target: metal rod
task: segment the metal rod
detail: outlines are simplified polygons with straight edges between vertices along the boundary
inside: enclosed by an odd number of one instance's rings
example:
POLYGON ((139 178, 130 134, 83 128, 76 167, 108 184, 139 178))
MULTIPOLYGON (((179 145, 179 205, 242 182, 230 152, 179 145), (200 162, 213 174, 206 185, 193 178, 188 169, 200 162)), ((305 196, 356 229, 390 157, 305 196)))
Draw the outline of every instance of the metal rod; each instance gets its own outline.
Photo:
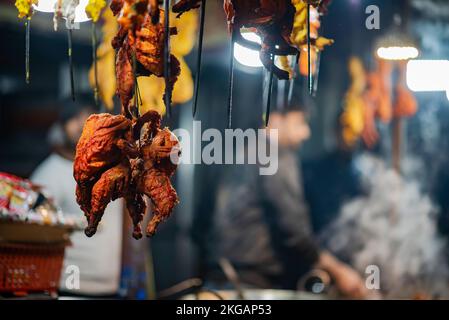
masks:
POLYGON ((70 78, 71 96, 73 101, 75 101, 75 97, 74 78, 73 64, 72 47, 72 30, 70 26, 68 29, 68 48, 69 68, 70 78))
POLYGON ((232 126, 232 117, 233 97, 234 76, 234 40, 235 34, 234 36, 235 31, 233 31, 231 35, 231 39, 230 44, 231 48, 230 59, 229 82, 228 104, 228 115, 227 113, 228 121, 228 128, 230 129, 232 126))
POLYGON ((25 22, 26 29, 25 44, 25 69, 26 73, 25 78, 27 84, 31 83, 30 82, 30 26, 31 18, 27 17, 26 21, 25 22))
POLYGON ((300 53, 298 53, 295 58, 294 62, 293 63, 293 72, 292 79, 289 80, 289 88, 288 95, 287 106, 290 106, 292 101, 293 94, 295 82, 297 66, 298 66, 299 54, 300 53))
POLYGON ((167 111, 167 116, 171 118, 171 89, 172 91, 170 80, 170 0, 165 0, 164 3, 165 16, 164 27, 165 36, 164 59, 164 74, 166 90, 165 99, 165 103, 167 111))
POLYGON ((311 24, 310 18, 311 20, 310 13, 310 1, 307 1, 307 42, 308 62, 308 84, 309 94, 312 94, 313 88, 313 83, 311 67, 311 38, 310 34, 311 24))
POLYGON ((96 24, 94 21, 92 24, 92 57, 94 65, 94 95, 95 103, 98 108, 99 104, 99 95, 98 80, 98 76, 97 55, 97 41, 96 28, 96 24))
MULTIPOLYGON (((138 97, 138 89, 137 70, 137 60, 135 51, 135 47, 132 54, 132 67, 133 71, 134 87, 134 107, 131 113, 132 115, 133 116, 137 118, 138 116, 138 102, 139 104, 138 97)), ((129 109, 128 112, 130 112, 129 109)))
POLYGON ((266 109, 265 116, 265 126, 267 127, 269 123, 270 114, 271 106, 271 100, 273 85, 273 72, 274 56, 272 53, 270 58, 271 60, 270 73, 268 87, 268 93, 266 109))
POLYGON ((206 4, 206 0, 202 0, 201 6, 200 19, 199 41, 198 44, 197 67, 197 72, 195 80, 195 87, 193 105, 192 113, 193 117, 195 117, 197 110, 198 97, 200 84, 201 68, 202 53, 203 43, 204 30, 205 18, 206 4))
POLYGON ((321 53, 318 53, 317 57, 316 66, 315 78, 313 82, 313 91, 312 96, 315 97, 316 97, 317 92, 318 88, 319 77, 321 60, 321 53))

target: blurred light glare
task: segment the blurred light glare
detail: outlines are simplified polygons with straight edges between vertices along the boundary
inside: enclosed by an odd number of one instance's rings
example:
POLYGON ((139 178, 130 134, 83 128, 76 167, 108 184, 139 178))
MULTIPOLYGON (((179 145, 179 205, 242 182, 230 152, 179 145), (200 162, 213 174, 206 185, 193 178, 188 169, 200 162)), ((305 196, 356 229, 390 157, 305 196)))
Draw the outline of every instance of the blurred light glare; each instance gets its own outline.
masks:
MULTIPOLYGON (((89 21, 90 19, 87 15, 85 11, 85 9, 87 5, 89 0, 80 0, 80 4, 76 7, 75 12, 75 23, 79 23, 89 21)), ((53 13, 55 10, 55 5, 57 1, 58 0, 39 0, 38 4, 37 5, 33 5, 33 8, 37 11, 49 13, 53 13)))
POLYGON ((377 50, 377 54, 379 58, 386 60, 405 60, 414 59, 418 57, 419 55, 419 51, 417 48, 413 47, 381 47, 377 50))
POLYGON ((54 12, 55 6, 57 0, 39 0, 37 5, 34 5, 33 3, 33 8, 37 11, 51 13, 49 12, 54 12))
MULTIPOLYGON (((234 58, 241 64, 245 66, 255 68, 259 68, 263 66, 259 56, 259 52, 245 47, 235 42, 234 47, 234 58)), ((247 40, 261 44, 261 40, 259 36, 252 32, 246 32, 241 35, 247 40)))
POLYGON ((410 60, 407 65, 407 84, 411 91, 422 92, 449 91, 449 60, 410 60))

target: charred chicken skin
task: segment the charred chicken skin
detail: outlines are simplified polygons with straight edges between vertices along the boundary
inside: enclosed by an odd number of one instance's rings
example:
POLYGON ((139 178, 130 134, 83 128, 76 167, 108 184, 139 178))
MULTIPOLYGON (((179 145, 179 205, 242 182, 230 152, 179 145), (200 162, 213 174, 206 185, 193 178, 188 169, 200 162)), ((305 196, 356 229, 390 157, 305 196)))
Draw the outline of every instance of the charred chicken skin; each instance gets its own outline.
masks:
POLYGON ((246 47, 260 51, 260 57, 262 62, 267 69, 272 71, 279 79, 289 79, 289 73, 281 69, 274 65, 271 55, 295 55, 299 52, 293 47, 290 40, 290 36, 292 32, 295 13, 295 8, 290 0, 224 0, 224 8, 228 21, 229 31, 233 34, 235 41, 246 47), (254 28, 262 41, 261 45, 244 39, 239 30, 242 28, 254 28))
POLYGON ((141 225, 146 209, 146 205, 142 195, 146 195, 152 200, 154 215, 146 230, 149 237, 154 234, 159 223, 168 217, 178 202, 178 198, 175 190, 171 184, 170 179, 178 166, 171 160, 173 155, 179 156, 180 151, 178 139, 166 128, 160 129, 161 116, 156 111, 151 111, 136 120, 132 121, 121 115, 115 116, 108 114, 91 115, 87 121, 77 146, 74 167, 74 177, 77 183, 77 201, 86 216, 88 223, 84 233, 90 237, 94 235, 109 202, 123 197, 134 226, 133 237, 137 239, 142 237, 141 225), (141 135, 142 127, 145 127, 145 132, 141 135))
POLYGON ((172 185, 170 180, 178 165, 173 161, 180 153, 179 140, 166 128, 157 130, 157 134, 152 138, 150 143, 145 144, 142 148, 142 177, 139 179, 137 189, 149 197, 153 205, 153 216, 147 227, 147 235, 152 236, 155 232, 159 223, 163 221, 169 217, 173 209, 179 202, 176 191, 172 185))
MULTIPOLYGON (((150 15, 146 14, 142 24, 137 28, 131 28, 127 29, 128 23, 124 24, 115 38, 112 44, 118 51, 116 61, 117 83, 118 92, 122 105, 122 113, 126 115, 130 114, 130 103, 134 94, 135 76, 148 76, 153 75, 160 77, 164 77, 164 62, 165 34, 164 23, 165 15, 163 10, 160 10, 159 23, 153 23, 150 15), (135 60, 136 66, 132 65, 135 60)), ((170 55, 169 86, 165 89, 164 102, 166 94, 171 99, 173 88, 180 74, 180 63, 174 55, 170 55)), ((170 35, 176 34, 176 29, 171 27, 170 35)), ((122 11, 126 8, 124 6, 122 11)))
POLYGON ((85 125, 80 139, 77 145, 74 166, 74 177, 77 183, 76 195, 77 201, 88 220, 89 224, 86 234, 92 235, 92 228, 96 227, 103 213, 105 206, 103 202, 107 203, 112 199, 122 193, 123 185, 126 185, 127 169, 126 171, 127 154, 132 149, 130 139, 131 121, 123 116, 113 116, 109 114, 96 114, 89 117, 85 125), (103 192, 104 200, 99 200, 102 197, 101 192, 103 192))

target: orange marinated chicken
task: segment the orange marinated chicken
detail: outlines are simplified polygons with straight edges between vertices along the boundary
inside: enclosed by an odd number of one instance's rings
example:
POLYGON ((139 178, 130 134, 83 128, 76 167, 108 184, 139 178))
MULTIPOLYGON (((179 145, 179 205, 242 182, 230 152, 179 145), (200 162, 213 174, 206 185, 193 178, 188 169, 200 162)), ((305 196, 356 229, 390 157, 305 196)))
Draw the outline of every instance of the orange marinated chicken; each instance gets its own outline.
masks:
POLYGON ((141 237, 142 233, 140 225, 146 211, 146 205, 142 195, 148 195, 154 207, 154 215, 147 229, 147 236, 154 234, 159 223, 168 217, 178 201, 177 193, 171 184, 170 179, 177 167, 177 163, 171 160, 172 156, 179 156, 180 151, 179 142, 168 128, 160 129, 161 115, 155 111, 151 111, 134 121, 129 120, 123 116, 115 116, 108 114, 93 115, 87 120, 81 137, 77 146, 74 167, 74 176, 77 183, 77 201, 87 218, 88 224, 85 230, 85 234, 90 237, 94 235, 108 204, 115 199, 124 198, 128 212, 133 222, 134 228, 133 237, 137 239, 141 237), (145 132, 141 132, 144 126, 145 132))
POLYGON ((408 88, 406 84, 406 71, 407 61, 402 61, 398 62, 399 76, 398 82, 395 89, 396 97, 394 105, 394 116, 399 118, 402 117, 410 117, 416 114, 418 108, 418 104, 416 99, 412 92, 408 88))

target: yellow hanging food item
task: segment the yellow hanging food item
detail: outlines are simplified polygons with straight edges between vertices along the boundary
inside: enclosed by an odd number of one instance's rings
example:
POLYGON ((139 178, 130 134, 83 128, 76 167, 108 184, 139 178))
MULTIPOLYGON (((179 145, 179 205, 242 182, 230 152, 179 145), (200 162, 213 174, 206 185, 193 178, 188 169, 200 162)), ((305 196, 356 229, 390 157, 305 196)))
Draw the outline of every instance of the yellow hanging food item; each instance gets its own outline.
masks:
POLYGON ((366 73, 362 61, 358 58, 352 57, 349 62, 349 71, 352 82, 350 87, 346 94, 344 102, 344 111, 340 119, 343 129, 342 136, 344 141, 347 146, 352 147, 357 141, 362 134, 364 126, 365 107, 366 109, 365 101, 363 97, 366 87, 366 73))
POLYGON ((18 16, 20 18, 30 18, 33 12, 32 7, 33 4, 37 6, 38 0, 16 0, 15 3, 15 5, 19 13, 18 16))
MULTIPOLYGON (((191 72, 183 57, 190 53, 194 46, 196 41, 198 22, 198 16, 196 11, 188 11, 179 18, 176 18, 176 14, 170 13, 171 26, 177 28, 178 33, 171 38, 171 44, 172 54, 176 56, 180 63, 181 72, 179 77, 173 88, 172 101, 173 104, 182 104, 188 102, 193 96, 194 84, 191 72)), ((162 98, 165 90, 165 79, 151 76, 149 77, 138 77, 138 83, 141 99, 141 103, 138 108, 141 115, 151 110, 155 110, 162 114, 166 112, 164 102, 162 98)))
MULTIPOLYGON (((114 105, 113 101, 116 91, 115 60, 115 51, 112 47, 111 42, 118 30, 118 24, 109 7, 104 10, 103 16, 104 23, 102 28, 103 40, 97 50, 98 87, 100 100, 101 99, 108 110, 113 110, 114 105)), ((94 65, 90 68, 89 75, 89 81, 92 88, 95 88, 95 82, 94 65)))
POLYGON ((91 18, 94 23, 98 21, 101 14, 101 11, 105 8, 107 4, 106 0, 89 0, 89 1, 85 9, 86 14, 91 18))
MULTIPOLYGON (((308 51, 303 49, 307 44, 307 3, 303 0, 291 0, 296 10, 291 38, 292 43, 300 50, 300 62, 299 67, 301 75, 308 76, 308 51)), ((319 19, 320 14, 317 8, 319 1, 312 1, 310 9, 310 35, 312 46, 311 62, 313 75, 315 72, 317 59, 319 52, 324 50, 325 47, 333 44, 334 40, 325 38, 319 36, 319 30, 321 26, 320 17, 319 19)), ((286 61, 281 59, 281 65, 284 67, 286 61)), ((285 70, 293 73, 289 65, 285 70)))

